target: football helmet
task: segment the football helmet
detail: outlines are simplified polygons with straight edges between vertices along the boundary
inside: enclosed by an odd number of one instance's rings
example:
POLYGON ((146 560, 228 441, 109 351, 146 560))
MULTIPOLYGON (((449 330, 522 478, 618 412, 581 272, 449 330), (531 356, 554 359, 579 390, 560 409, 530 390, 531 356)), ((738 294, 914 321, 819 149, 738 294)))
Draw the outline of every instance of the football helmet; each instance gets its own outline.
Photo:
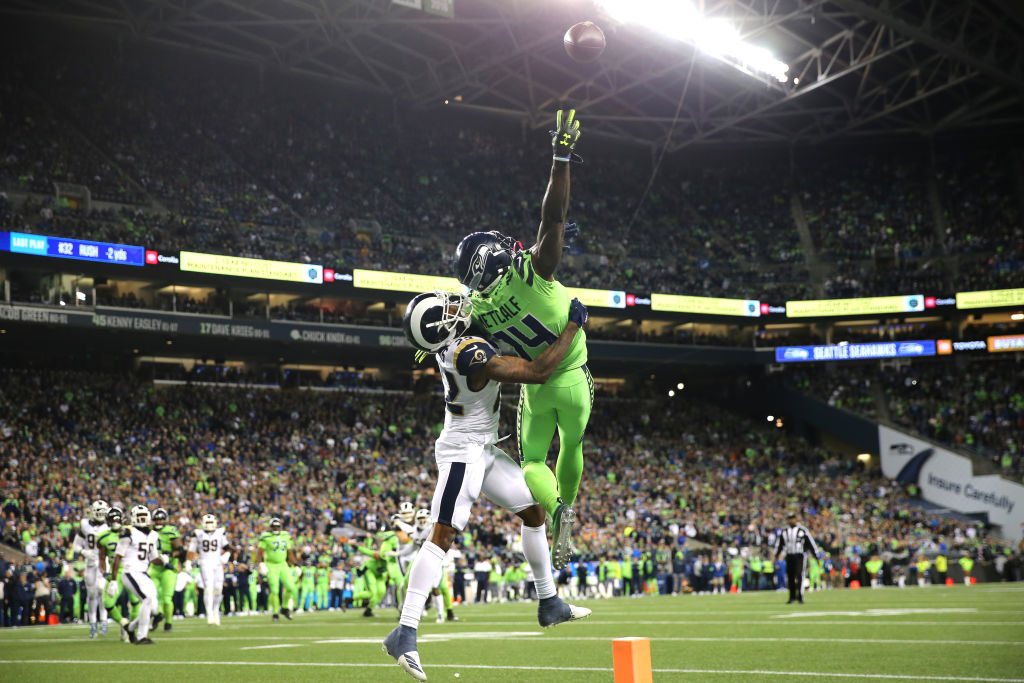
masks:
POLYGON ((161 530, 168 520, 168 512, 163 508, 158 508, 152 512, 152 518, 153 528, 156 530, 161 530))
POLYGON ((430 513, 428 509, 422 508, 415 513, 415 523, 417 528, 421 530, 427 527, 431 522, 430 513))
POLYGON ((520 248, 517 242, 496 231, 471 233, 462 239, 456 249, 452 263, 457 279, 470 290, 486 293, 492 289, 512 264, 512 258, 520 248))
POLYGON ((105 521, 106 515, 109 510, 109 505, 104 501, 100 499, 94 501, 90 507, 90 517, 93 522, 100 524, 105 521))
POLYGON ((403 320, 403 327, 406 337, 415 348, 430 353, 435 353, 467 331, 471 323, 472 303, 468 296, 459 293, 438 291, 419 294, 409 302, 403 320))
POLYGON ((277 532, 281 531, 282 527, 282 521, 277 517, 271 519, 269 523, 269 527, 272 532, 277 532))
POLYGON ((146 528, 150 526, 152 522, 152 518, 149 509, 142 505, 136 505, 130 510, 129 519, 131 525, 137 528, 146 528))
POLYGON ((212 514, 207 514, 202 517, 201 523, 202 529, 208 532, 212 532, 216 530, 217 526, 217 521, 216 517, 212 514))
POLYGON ((124 518, 124 511, 117 507, 112 507, 107 513, 104 519, 111 530, 116 531, 122 529, 124 518))
POLYGON ((404 501, 400 503, 399 514, 400 519, 407 524, 411 524, 414 520, 416 511, 413 505, 410 501, 404 501))

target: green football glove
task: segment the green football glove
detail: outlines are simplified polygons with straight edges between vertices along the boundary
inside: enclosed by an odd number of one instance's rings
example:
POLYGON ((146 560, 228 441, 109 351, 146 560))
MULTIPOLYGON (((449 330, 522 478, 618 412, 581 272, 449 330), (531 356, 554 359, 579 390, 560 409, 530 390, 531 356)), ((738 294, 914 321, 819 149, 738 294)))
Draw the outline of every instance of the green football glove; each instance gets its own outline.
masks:
POLYGON ((552 131, 553 160, 568 162, 572 161, 574 147, 580 136, 580 125, 579 120, 575 118, 576 111, 572 109, 566 113, 563 109, 556 112, 556 130, 552 131))

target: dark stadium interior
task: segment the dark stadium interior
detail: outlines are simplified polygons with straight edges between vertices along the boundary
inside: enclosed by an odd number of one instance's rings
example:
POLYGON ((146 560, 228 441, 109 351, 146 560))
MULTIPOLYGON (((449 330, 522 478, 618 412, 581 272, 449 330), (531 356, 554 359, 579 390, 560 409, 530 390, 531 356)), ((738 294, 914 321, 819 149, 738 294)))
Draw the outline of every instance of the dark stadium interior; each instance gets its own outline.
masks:
MULTIPOLYGON (((560 38, 585 3, 460 1, 454 19, 423 16, 378 0, 340 2, 329 12, 304 1, 95 3, 10 1, 0 11, 0 211, 0 254, 0 502, 0 627, 36 619, 16 603, 18 574, 82 581, 66 522, 82 519, 93 500, 166 507, 184 531, 211 509, 243 549, 227 567, 241 586, 254 570, 253 542, 275 515, 298 537, 301 562, 357 572, 356 537, 384 529, 402 501, 429 508, 436 474, 433 449, 446 406, 436 368, 415 362, 401 320, 413 293, 401 276, 452 277, 451 254, 467 232, 496 230, 532 245, 549 165, 549 131, 556 108, 576 106, 583 126, 568 216, 581 230, 564 251, 556 279, 591 292, 588 354, 597 394, 587 433, 573 571, 594 572, 605 562, 635 564, 658 593, 673 593, 672 575, 697 592, 714 590, 715 566, 743 551, 743 590, 784 587, 773 572, 765 585, 749 565, 766 563, 788 512, 800 511, 836 587, 915 584, 922 560, 971 558, 979 582, 1024 581, 1022 533, 979 509, 962 510, 924 495, 922 483, 886 469, 882 428, 966 462, 969 476, 1024 488, 1024 27, 1024 12, 1013 2, 944 3, 781 0, 771 12, 753 0, 708 3, 711 11, 745 21, 805 79, 752 78, 681 43, 640 44, 635 26, 611 28, 607 53, 595 64, 568 64, 560 38), (145 265, 77 260, 11 246, 14 234, 142 247, 145 265), (184 251, 318 268, 319 279, 285 279, 180 268, 184 251), (794 302, 919 297, 915 303, 794 313, 794 302), (926 343, 925 351, 811 362, 806 353, 926 343), (709 304, 652 304, 663 295, 700 298, 709 304), (974 306, 961 295, 999 291, 974 306), (384 275, 361 285, 359 272, 384 275), (933 24, 914 19, 930 7, 933 24)), ((458 544, 456 571, 469 572, 481 557, 519 565, 518 522, 482 498, 458 544)), ((515 430, 518 390, 502 392, 501 434, 515 430)))

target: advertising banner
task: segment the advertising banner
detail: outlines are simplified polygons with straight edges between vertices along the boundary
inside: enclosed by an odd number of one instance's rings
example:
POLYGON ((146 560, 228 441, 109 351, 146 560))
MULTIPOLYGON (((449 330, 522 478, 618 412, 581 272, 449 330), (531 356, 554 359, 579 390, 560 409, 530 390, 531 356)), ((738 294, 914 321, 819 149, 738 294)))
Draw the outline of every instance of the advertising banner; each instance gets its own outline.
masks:
POLYGON ((885 476, 903 483, 916 484, 925 500, 965 514, 986 513, 991 524, 999 526, 1001 535, 1009 539, 1020 540, 1024 534, 1024 486, 995 475, 974 476, 971 459, 884 425, 879 425, 879 446, 882 471, 885 476))
POLYGON ((754 300, 746 300, 653 293, 651 297, 651 310, 658 311, 744 317, 760 317, 761 313, 760 301, 754 300))
POLYGON ((786 301, 786 317, 820 317, 911 312, 919 312, 925 309, 924 297, 920 294, 844 299, 793 301, 786 301))
POLYGON ((967 292, 957 292, 956 297, 956 308, 961 309, 972 309, 1024 305, 1024 287, 1015 289, 991 290, 967 292))
POLYGON ((200 253, 183 251, 180 254, 180 270, 210 274, 317 284, 323 284, 323 269, 322 265, 306 264, 200 253))

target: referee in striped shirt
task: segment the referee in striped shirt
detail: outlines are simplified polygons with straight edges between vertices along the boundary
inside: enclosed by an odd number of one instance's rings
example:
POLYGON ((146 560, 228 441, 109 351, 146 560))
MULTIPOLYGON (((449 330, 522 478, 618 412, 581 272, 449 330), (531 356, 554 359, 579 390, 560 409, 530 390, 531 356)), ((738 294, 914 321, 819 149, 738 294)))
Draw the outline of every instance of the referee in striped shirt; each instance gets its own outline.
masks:
POLYGON ((812 557, 816 557, 818 550, 809 532, 798 520, 797 513, 789 513, 788 518, 788 528, 781 530, 778 539, 776 549, 776 558, 785 553, 787 580, 789 591, 789 598, 787 605, 796 602, 803 603, 803 594, 804 552, 810 552, 812 557))

